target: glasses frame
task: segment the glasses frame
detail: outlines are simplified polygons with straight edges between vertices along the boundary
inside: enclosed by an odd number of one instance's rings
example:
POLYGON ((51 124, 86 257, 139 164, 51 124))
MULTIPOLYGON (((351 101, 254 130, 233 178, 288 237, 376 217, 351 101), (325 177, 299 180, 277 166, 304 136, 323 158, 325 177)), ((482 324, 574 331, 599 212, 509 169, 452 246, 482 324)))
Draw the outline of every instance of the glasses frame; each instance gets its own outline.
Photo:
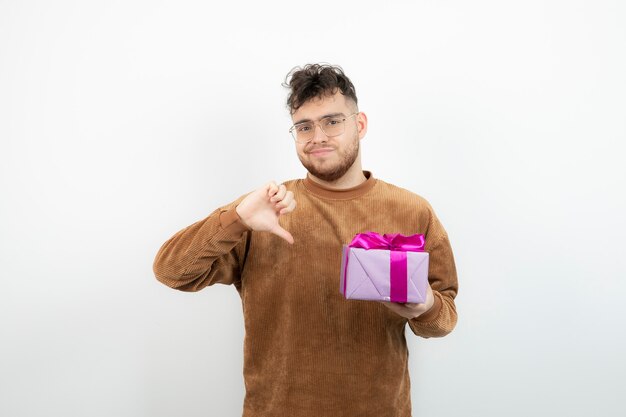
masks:
POLYGON ((314 139, 315 135, 315 127, 319 126, 320 130, 328 137, 335 137, 345 133, 345 121, 350 118, 354 116, 359 114, 361 112, 356 112, 344 117, 343 118, 339 117, 343 124, 343 132, 333 135, 328 135, 324 130, 321 124, 322 121, 326 119, 331 119, 338 118, 330 116, 323 118, 317 121, 311 122, 304 122, 295 124, 289 129, 289 133, 290 133, 292 137, 297 143, 304 144, 308 143, 314 139), (295 129, 300 126, 306 123, 313 123, 313 136, 308 140, 304 142, 298 141, 297 136, 295 129))

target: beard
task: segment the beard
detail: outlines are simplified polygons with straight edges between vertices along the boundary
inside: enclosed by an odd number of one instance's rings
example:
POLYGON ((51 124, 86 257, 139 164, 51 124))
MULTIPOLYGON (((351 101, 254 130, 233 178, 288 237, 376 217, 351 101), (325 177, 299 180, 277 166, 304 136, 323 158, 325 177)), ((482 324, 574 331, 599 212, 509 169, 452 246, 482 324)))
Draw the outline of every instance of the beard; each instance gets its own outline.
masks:
POLYGON ((324 161, 313 163, 309 160, 304 159, 300 154, 298 156, 301 162, 310 174, 324 181, 331 182, 335 181, 342 177, 353 165, 359 153, 359 142, 358 135, 355 135, 353 142, 348 145, 345 150, 340 152, 338 148, 334 148, 339 155, 339 160, 335 165, 331 165, 328 161, 324 161))

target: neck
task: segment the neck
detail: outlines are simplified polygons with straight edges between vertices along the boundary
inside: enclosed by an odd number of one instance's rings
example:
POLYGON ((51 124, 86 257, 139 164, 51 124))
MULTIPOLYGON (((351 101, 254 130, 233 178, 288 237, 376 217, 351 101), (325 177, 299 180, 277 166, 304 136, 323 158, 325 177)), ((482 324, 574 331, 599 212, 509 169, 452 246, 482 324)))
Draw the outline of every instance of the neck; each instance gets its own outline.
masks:
POLYGON ((332 181, 326 181, 319 178, 309 173, 308 174, 309 178, 316 183, 334 189, 346 189, 355 187, 367 180, 361 168, 360 164, 355 163, 343 176, 336 180, 332 181))

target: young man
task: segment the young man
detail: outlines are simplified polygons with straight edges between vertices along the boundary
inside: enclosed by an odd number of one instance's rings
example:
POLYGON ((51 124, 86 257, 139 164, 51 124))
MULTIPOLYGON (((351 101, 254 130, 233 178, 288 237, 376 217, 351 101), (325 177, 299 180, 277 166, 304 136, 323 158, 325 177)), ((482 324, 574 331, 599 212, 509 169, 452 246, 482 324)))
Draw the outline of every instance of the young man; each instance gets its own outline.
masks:
POLYGON ((358 110, 355 88, 339 67, 313 64, 292 71, 288 77, 290 92, 288 104, 294 124, 291 129, 298 157, 308 172, 305 179, 290 180, 282 184, 271 182, 214 211, 207 217, 178 232, 161 246, 154 263, 154 272, 159 282, 182 291, 196 291, 216 283, 234 285, 242 299, 245 327, 244 354, 244 376, 246 389, 243 416, 342 417, 411 417, 411 409, 407 346, 404 334, 407 323, 413 333, 424 338, 444 336, 453 330, 457 317, 454 301, 458 287, 454 260, 447 234, 427 201, 418 195, 375 178, 369 171, 362 171, 359 142, 367 132, 367 116, 358 110), (344 299, 339 290, 342 245, 350 242, 355 234, 367 231, 425 235, 425 248, 430 257, 427 300, 422 304, 381 302, 344 299))

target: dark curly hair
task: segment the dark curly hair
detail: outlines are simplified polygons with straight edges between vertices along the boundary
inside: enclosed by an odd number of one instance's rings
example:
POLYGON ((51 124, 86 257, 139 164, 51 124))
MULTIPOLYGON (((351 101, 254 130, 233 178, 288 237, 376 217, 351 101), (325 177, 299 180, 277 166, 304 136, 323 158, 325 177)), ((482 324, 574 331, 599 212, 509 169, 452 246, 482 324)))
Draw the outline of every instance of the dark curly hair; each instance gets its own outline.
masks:
POLYGON ((339 90, 345 97, 351 99, 356 106, 358 103, 354 86, 345 74, 340 66, 325 64, 308 64, 303 67, 296 67, 289 72, 285 79, 283 86, 291 89, 287 99, 287 107, 292 114, 305 103, 310 100, 316 98, 320 98, 334 94, 339 90))

